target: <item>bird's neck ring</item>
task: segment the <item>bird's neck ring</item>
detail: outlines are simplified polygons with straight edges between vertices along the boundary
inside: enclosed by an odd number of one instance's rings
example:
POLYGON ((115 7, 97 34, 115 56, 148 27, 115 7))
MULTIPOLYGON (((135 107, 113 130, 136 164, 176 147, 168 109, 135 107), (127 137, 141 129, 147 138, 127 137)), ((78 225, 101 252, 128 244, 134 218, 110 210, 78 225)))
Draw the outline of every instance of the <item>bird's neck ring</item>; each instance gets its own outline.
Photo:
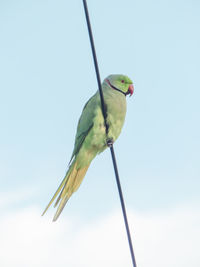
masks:
POLYGON ((126 97, 127 93, 124 92, 112 85, 108 79, 105 80, 109 86, 115 90, 116 90, 125 95, 126 97))

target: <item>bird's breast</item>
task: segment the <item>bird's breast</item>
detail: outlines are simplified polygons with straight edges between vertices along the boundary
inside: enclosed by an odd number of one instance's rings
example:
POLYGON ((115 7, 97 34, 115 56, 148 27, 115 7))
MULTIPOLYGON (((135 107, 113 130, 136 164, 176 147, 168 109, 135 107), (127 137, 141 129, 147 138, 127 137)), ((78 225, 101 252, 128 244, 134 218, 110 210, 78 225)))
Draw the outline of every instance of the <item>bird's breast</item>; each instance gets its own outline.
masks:
POLYGON ((106 98, 107 116, 107 120, 109 128, 108 132, 109 136, 113 138, 114 140, 115 141, 118 137, 120 133, 124 123, 126 112, 126 99, 124 95, 119 92, 115 91, 113 93, 106 98))

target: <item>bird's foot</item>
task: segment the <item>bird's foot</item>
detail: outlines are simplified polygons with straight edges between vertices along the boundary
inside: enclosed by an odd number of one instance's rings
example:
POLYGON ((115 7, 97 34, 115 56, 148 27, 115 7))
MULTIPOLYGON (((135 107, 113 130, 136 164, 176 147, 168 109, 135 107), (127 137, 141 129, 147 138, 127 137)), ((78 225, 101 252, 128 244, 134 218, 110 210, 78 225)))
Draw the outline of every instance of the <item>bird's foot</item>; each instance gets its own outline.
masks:
POLYGON ((108 138, 106 142, 108 147, 111 147, 112 146, 114 142, 113 138, 108 138))

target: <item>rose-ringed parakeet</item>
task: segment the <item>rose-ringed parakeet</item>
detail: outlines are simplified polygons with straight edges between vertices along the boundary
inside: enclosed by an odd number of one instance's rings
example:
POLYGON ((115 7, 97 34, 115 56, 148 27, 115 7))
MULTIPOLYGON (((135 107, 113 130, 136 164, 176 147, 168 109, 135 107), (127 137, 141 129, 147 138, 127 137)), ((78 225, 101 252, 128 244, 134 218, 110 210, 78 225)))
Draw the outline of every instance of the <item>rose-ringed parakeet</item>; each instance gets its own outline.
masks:
POLYGON ((108 132, 106 133, 104 118, 102 112, 99 91, 96 92, 87 102, 84 107, 80 118, 78 124, 74 148, 71 158, 69 168, 63 180, 43 213, 43 215, 55 199, 57 197, 54 207, 58 206, 57 210, 53 219, 53 221, 57 220, 65 205, 71 196, 79 187, 86 173, 91 162, 95 156, 105 150, 109 143, 114 142, 118 137, 123 126, 126 113, 126 95, 133 95, 134 88, 131 80, 126 75, 109 75, 103 82, 102 87, 106 112, 106 120, 108 127, 108 132))

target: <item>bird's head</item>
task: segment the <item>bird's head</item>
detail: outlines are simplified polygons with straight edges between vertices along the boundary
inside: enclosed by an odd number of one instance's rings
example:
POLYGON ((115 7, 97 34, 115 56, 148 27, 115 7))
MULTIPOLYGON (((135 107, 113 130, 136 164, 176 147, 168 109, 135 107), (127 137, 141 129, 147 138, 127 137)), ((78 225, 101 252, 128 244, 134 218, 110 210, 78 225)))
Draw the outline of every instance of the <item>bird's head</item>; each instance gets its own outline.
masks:
POLYGON ((130 94, 130 97, 133 94, 134 90, 133 84, 132 80, 128 77, 124 75, 120 75, 116 74, 114 75, 110 75, 103 81, 105 82, 114 90, 120 91, 122 93, 126 96, 126 95, 130 94))

